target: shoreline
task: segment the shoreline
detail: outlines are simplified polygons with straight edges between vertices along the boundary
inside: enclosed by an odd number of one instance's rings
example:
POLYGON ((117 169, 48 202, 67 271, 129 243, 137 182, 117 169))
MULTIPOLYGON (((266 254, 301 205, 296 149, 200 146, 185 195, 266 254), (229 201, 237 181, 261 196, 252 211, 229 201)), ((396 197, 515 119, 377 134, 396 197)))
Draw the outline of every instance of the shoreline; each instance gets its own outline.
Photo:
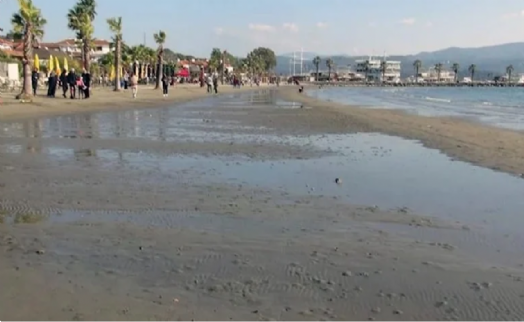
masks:
POLYGON ((524 275, 518 214, 524 183, 517 179, 494 181, 486 175, 492 171, 480 169, 460 177, 464 164, 452 163, 435 151, 426 156, 419 144, 374 134, 352 135, 348 133, 373 130, 352 116, 327 109, 283 103, 278 107, 273 87, 260 87, 256 93, 210 98, 194 104, 171 105, 170 109, 150 109, 129 117, 125 103, 112 114, 58 118, 45 123, 48 135, 30 135, 37 126, 31 120, 7 129, 0 142, 4 149, 0 149, 0 281, 5 291, 0 294, 0 319, 11 320, 332 320, 513 320, 524 314, 521 298, 524 275), (494 222, 508 222, 512 229, 499 232, 494 222), (507 181, 519 181, 517 186, 504 186, 507 181), (17 309, 21 302, 31 310, 17 309), (493 301, 502 293, 505 301, 493 301), (505 195, 504 204, 495 197, 505 195), (483 213, 497 206, 499 211, 483 213), (464 213, 462 205, 472 210, 464 213))
MULTIPOLYGON (((514 130, 498 128, 477 122, 453 117, 430 117, 411 114, 404 111, 392 109, 368 109, 358 106, 320 100, 300 93, 294 88, 287 88, 279 91, 279 96, 283 99, 300 103, 312 108, 339 114, 347 127, 363 132, 377 132, 419 141, 426 147, 440 150, 452 158, 457 159, 495 170, 520 175, 524 172, 524 134, 514 130)), ((306 86, 305 91, 312 87, 306 86)))
MULTIPOLYGON (((133 99, 130 90, 118 92, 114 92, 112 87, 100 87, 94 88, 91 98, 87 100, 77 99, 73 100, 60 97, 53 98, 49 98, 45 96, 37 96, 35 100, 31 103, 21 103, 15 99, 15 95, 11 93, 3 93, 0 96, 0 122, 5 121, 16 121, 39 117, 67 115, 88 112, 100 112, 141 108, 162 107, 167 107, 173 104, 184 103, 189 101, 208 97, 216 94, 208 94, 205 87, 201 88, 197 85, 180 85, 170 89, 170 96, 166 98, 162 97, 161 90, 155 90, 153 85, 140 85, 138 91, 138 97, 133 99)), ((267 89, 270 86, 233 88, 231 85, 223 85, 219 87, 219 92, 216 96, 233 93, 267 89)))

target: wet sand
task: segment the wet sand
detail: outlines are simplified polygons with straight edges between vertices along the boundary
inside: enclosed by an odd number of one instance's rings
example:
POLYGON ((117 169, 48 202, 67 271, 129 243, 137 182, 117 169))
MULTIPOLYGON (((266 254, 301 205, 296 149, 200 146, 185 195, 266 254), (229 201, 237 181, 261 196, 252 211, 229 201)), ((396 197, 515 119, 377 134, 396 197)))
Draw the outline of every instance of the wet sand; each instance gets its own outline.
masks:
MULTIPOLYGON (((112 87, 93 87, 90 99, 86 100, 63 98, 61 95, 61 90, 57 90, 57 98, 49 98, 45 96, 46 90, 40 89, 38 94, 31 103, 22 103, 14 98, 16 96, 11 93, 1 93, 0 98, 0 120, 12 120, 51 115, 59 115, 110 110, 162 106, 168 106, 175 103, 183 102, 209 95, 204 88, 200 88, 199 85, 193 84, 186 85, 180 83, 174 87, 170 87, 170 92, 167 98, 163 98, 161 89, 154 89, 154 85, 139 85, 137 99, 133 99, 131 90, 123 90, 120 92, 114 92, 112 87)), ((252 87, 233 88, 229 85, 219 86, 219 94, 253 90, 252 87)))
POLYGON ((378 132, 418 140, 428 147, 438 149, 455 158, 493 169, 519 175, 524 173, 524 136, 522 132, 493 127, 472 121, 449 117, 428 117, 409 114, 402 111, 383 109, 369 109, 350 106, 334 102, 321 101, 309 96, 299 94, 296 88, 289 87, 281 91, 282 98, 300 103, 312 108, 321 109, 327 113, 334 112, 340 116, 340 122, 345 122, 348 128, 371 132, 378 132))
MULTIPOLYGON (((480 213, 476 216, 438 216, 443 209, 428 207, 428 213, 403 207, 415 197, 424 206, 423 195, 398 194, 402 181, 418 183, 409 178, 411 165, 387 171, 407 175, 394 178, 379 170, 406 163, 394 156, 418 147, 376 136, 347 135, 362 128, 352 127, 336 114, 285 102, 262 90, 244 95, 230 94, 212 101, 197 101, 172 108, 155 108, 64 116, 0 124, 0 255, 0 319, 109 320, 183 319, 212 320, 439 320, 444 319, 497 320, 518 319, 524 315, 523 296, 524 271, 518 231, 504 232, 517 253, 501 248, 492 250, 497 257, 480 256, 491 249, 482 244, 472 252, 451 235, 478 241, 476 235, 497 246, 482 220, 509 220, 512 209, 491 204, 495 213, 480 213), (347 170, 353 167, 364 173, 362 178, 347 170), (377 193, 379 186, 388 186, 383 195, 377 193), (381 199, 390 194, 390 207, 381 199), (399 231, 416 230, 420 236, 399 231), (368 186, 366 180, 375 181, 376 187, 368 186)), ((520 179, 450 162, 437 164, 439 171, 471 172, 472 177, 493 175, 492 182, 507 182, 520 179)), ((458 197, 447 202, 459 213, 462 187, 450 180, 449 187, 458 197)), ((448 186, 433 179, 435 197, 448 186)), ((520 210, 517 197, 510 196, 503 202, 520 210)), ((429 160, 438 157, 427 151, 429 160)), ((516 192, 523 188, 514 182, 516 192)))

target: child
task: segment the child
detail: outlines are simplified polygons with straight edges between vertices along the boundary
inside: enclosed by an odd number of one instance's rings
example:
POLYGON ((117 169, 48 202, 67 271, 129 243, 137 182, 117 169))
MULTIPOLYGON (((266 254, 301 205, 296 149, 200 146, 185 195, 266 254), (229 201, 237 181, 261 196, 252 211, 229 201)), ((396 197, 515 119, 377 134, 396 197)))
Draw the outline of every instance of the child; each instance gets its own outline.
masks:
POLYGON ((83 99, 85 96, 85 88, 86 88, 82 78, 83 77, 77 76, 76 85, 78 89, 79 98, 83 99))

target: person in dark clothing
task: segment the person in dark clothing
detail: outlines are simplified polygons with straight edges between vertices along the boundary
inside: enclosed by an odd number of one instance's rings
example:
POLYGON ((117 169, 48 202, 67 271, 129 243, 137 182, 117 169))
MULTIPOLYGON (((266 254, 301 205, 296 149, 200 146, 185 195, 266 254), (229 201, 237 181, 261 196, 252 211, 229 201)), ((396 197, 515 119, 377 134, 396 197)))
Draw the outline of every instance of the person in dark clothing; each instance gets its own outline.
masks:
POLYGON ((35 68, 32 73, 31 79, 32 83, 33 95, 36 96, 37 92, 38 83, 39 75, 39 74, 36 68, 35 68))
POLYGON ((169 77, 168 77, 165 75, 164 74, 162 78, 163 96, 166 97, 168 96, 169 82, 169 77))
POLYGON ((70 99, 74 99, 76 96, 76 89, 77 77, 74 69, 71 69, 67 76, 67 82, 69 86, 70 90, 70 99))
POLYGON ((63 70, 61 74, 59 79, 60 83, 60 85, 62 88, 63 93, 63 97, 66 98, 66 95, 68 90, 68 86, 67 71, 63 70))
POLYGON ((47 96, 50 97, 55 97, 57 84, 58 83, 58 79, 55 73, 53 72, 51 72, 49 77, 48 80, 48 91, 47 96))
POLYGON ((214 74, 213 77, 212 82, 213 80, 213 88, 216 95, 218 92, 218 78, 216 74, 214 74))
POLYGON ((84 85, 84 98, 88 99, 90 96, 91 74, 90 76, 90 73, 85 69, 84 68, 82 75, 82 77, 84 85))

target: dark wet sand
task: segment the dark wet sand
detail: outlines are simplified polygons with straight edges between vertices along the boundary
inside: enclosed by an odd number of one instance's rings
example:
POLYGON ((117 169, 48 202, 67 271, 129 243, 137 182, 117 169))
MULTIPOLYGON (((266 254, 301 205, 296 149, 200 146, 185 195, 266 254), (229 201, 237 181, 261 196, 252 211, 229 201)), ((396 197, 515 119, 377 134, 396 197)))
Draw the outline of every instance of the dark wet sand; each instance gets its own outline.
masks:
MULTIPOLYGON (((398 234, 390 225, 415 229, 433 229, 448 234, 468 235, 475 229, 461 222, 417 213, 406 208, 386 209, 372 205, 360 205, 347 202, 347 198, 328 194, 326 186, 336 187, 335 178, 318 175, 311 186, 294 188, 252 184, 241 173, 241 165, 252 161, 272 163, 314 159, 339 153, 333 148, 294 144, 315 135, 357 132, 335 114, 283 104, 276 108, 263 91, 248 98, 233 96, 207 106, 199 104, 149 114, 145 111, 103 115, 92 118, 66 116, 50 120, 28 121, 10 127, 6 123, 0 138, 0 234, 0 320, 144 320, 149 319, 184 320, 368 320, 438 320, 443 319, 496 320, 519 319, 524 315, 524 270, 521 265, 500 264, 478 257, 443 237, 437 241, 398 234), (224 162, 238 172, 238 180, 220 179, 220 167, 203 168, 190 166, 193 159, 199 157, 224 162), (153 119, 158 114, 171 121, 164 123, 153 119)), ((341 186, 359 184, 341 175, 341 186)), ((356 151, 352 158, 363 159, 362 152, 356 151)), ((275 172, 267 171, 266 176, 275 176, 275 172)))
POLYGON ((325 113, 339 115, 339 123, 346 123, 347 128, 356 129, 368 132, 378 132, 421 141, 426 146, 440 150, 452 157, 496 170, 519 175, 524 174, 524 134, 520 131, 499 128, 464 119, 448 117, 428 117, 409 114, 399 110, 377 109, 369 109, 346 105, 334 102, 323 101, 301 94, 294 88, 289 87, 280 91, 281 97, 286 100, 295 101, 308 107, 316 109, 325 113))

